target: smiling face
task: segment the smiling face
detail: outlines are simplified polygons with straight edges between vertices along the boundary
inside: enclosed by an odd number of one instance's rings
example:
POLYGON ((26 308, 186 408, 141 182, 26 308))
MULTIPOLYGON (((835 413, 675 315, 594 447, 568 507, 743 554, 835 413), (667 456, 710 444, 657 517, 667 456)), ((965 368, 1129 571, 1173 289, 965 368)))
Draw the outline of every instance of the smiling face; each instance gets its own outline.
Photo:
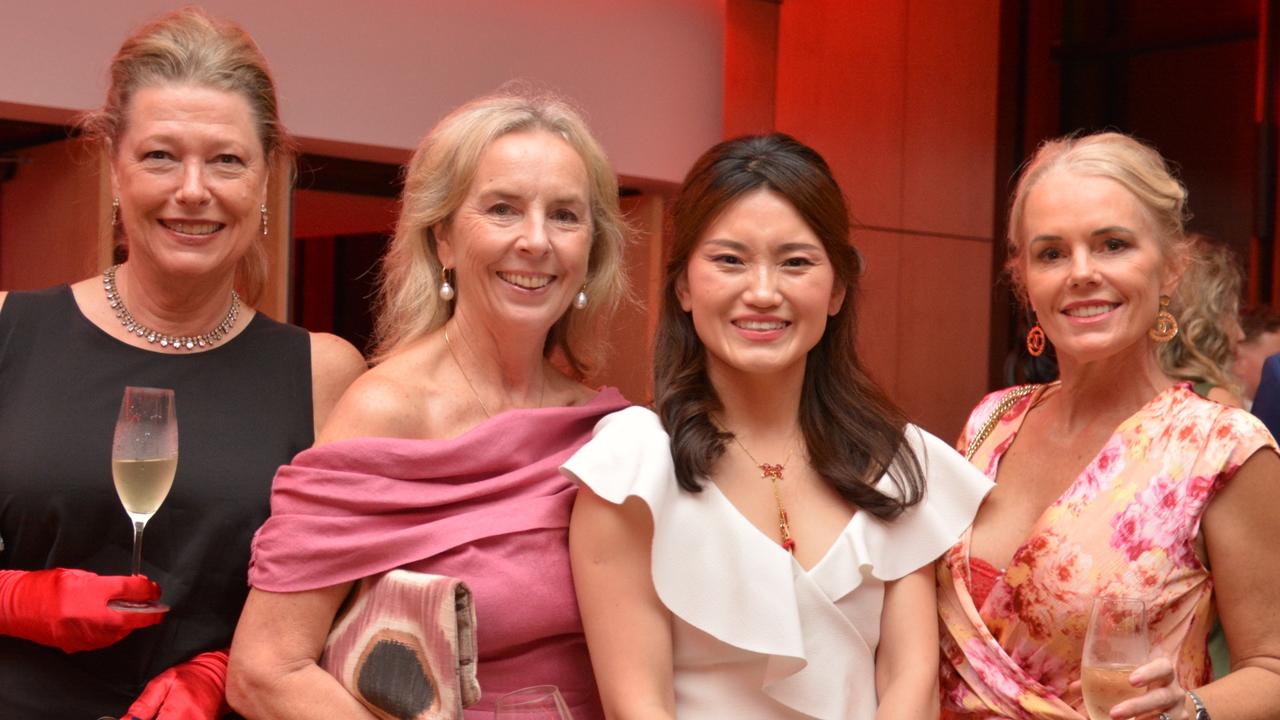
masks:
POLYGON ((132 262, 144 263, 169 276, 203 277, 233 274, 236 265, 261 231, 260 205, 265 201, 268 165, 247 99, 237 93, 199 86, 170 84, 140 88, 135 94, 125 120, 125 130, 112 150, 111 171, 113 189, 120 202, 120 217, 132 262))
POLYGON ((676 288, 682 310, 691 313, 694 329, 705 348, 708 370, 713 379, 729 371, 758 375, 803 372, 806 355, 822 338, 828 317, 838 311, 844 299, 844 286, 838 283, 823 244, 789 202, 775 192, 762 188, 749 193, 731 203, 704 231, 676 288))
POLYGON ((1020 229, 1024 249, 1023 259, 1026 290, 1037 319, 1063 359, 1082 363, 1103 360, 1128 352, 1151 353, 1151 343, 1147 335, 1157 313, 1160 294, 1172 294, 1178 278, 1165 255, 1151 219, 1137 199, 1116 181, 1056 170, 1045 176, 1029 190, 1020 229))
POLYGON ((454 270, 457 286, 456 313, 495 328, 507 323, 545 333, 564 313, 585 280, 592 239, 588 178, 584 162, 568 143, 550 132, 539 130, 512 133, 499 137, 482 153, 469 189, 458 210, 435 232, 441 264, 454 270))

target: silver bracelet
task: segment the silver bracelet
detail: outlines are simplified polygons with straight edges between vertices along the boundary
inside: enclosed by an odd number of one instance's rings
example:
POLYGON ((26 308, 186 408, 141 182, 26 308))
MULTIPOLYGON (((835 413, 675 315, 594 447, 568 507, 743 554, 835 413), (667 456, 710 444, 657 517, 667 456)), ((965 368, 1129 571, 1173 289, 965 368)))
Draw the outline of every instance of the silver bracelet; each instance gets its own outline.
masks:
POLYGON ((1194 720, 1211 720, 1210 716, 1202 700, 1194 690, 1188 690, 1187 695, 1191 700, 1196 709, 1194 720))

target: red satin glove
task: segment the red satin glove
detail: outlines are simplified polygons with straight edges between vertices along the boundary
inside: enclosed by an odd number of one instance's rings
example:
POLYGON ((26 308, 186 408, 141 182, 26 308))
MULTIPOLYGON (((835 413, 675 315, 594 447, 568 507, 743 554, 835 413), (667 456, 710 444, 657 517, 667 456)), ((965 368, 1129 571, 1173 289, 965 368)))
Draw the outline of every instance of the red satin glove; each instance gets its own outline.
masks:
POLYGON ((129 720, 212 720, 230 711, 225 702, 225 691, 228 657, 226 650, 203 653, 172 667, 153 678, 122 718, 129 720))
POLYGON ((108 647, 138 628, 153 625, 163 620, 164 613, 130 613, 113 610, 106 605, 112 598, 139 601, 156 600, 160 594, 159 586, 143 576, 100 576, 94 573, 75 569, 56 568, 36 571, 0 570, 0 634, 17 637, 58 648, 68 653, 108 647))

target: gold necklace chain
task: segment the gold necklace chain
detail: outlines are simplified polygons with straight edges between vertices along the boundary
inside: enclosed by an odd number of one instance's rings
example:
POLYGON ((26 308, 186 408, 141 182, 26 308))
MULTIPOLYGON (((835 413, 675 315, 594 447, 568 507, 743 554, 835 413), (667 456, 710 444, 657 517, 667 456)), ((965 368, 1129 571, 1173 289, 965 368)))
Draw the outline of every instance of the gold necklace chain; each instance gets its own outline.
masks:
MULTIPOLYGON (((443 336, 449 353, 455 364, 458 368, 478 405, 487 418, 491 418, 492 414, 487 408, 466 370, 460 362, 457 356, 448 333, 447 323, 444 328, 443 336)), ((542 408, 545 395, 546 379, 545 374, 540 389, 537 408, 542 408)))
POLYGON ((783 503, 780 492, 779 484, 783 477, 785 466, 789 463, 795 447, 794 441, 790 446, 787 454, 782 463, 776 465, 759 462, 738 438, 736 434, 732 434, 733 441, 761 471, 761 478, 770 480, 778 512, 778 521, 781 544, 784 549, 794 554, 796 545, 792 535, 788 515, 783 503))

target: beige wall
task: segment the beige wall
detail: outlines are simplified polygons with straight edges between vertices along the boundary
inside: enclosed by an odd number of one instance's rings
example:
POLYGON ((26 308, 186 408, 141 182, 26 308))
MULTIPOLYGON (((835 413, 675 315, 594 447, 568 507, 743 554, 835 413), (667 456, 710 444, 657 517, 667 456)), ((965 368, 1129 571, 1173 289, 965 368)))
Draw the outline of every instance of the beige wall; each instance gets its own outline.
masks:
MULTIPOLYGON (((566 2, 511 0, 378 0, 372 3, 301 0, 204 0, 198 3, 216 15, 239 22, 256 38, 270 62, 279 84, 283 120, 294 133, 326 152, 397 162, 447 110, 516 78, 558 90, 581 104, 620 174, 669 182, 677 180, 697 153, 719 137, 721 122, 723 24, 719 0, 573 0, 566 2)), ((185 4, 166 0, 46 0, 23 2, 0 2, 0 69, 0 112, 4 103, 27 105, 33 113, 43 109, 84 110, 102 103, 109 59, 131 29, 150 18, 185 4)))

